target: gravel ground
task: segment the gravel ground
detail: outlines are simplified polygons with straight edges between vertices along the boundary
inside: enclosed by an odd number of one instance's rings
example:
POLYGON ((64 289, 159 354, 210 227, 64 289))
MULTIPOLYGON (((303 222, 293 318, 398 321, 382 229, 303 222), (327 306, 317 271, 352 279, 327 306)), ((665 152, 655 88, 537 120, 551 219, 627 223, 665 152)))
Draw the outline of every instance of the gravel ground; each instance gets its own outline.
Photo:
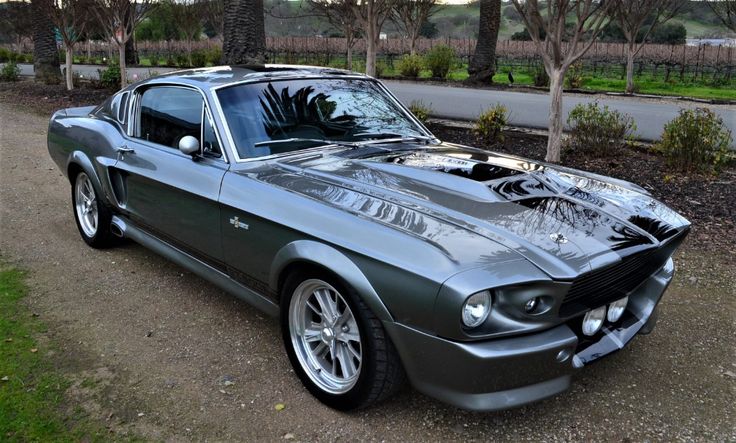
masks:
POLYGON ((44 337, 57 345, 51 357, 75 382, 67 394, 70 412, 78 404, 117 433, 134 433, 153 440, 266 441, 403 440, 417 441, 476 440, 734 441, 736 412, 736 270, 726 254, 716 249, 707 253, 688 244, 676 259, 680 272, 662 303, 659 325, 651 335, 636 338, 626 349, 579 372, 572 390, 547 401, 500 413, 469 413, 437 402, 407 388, 395 398, 373 409, 351 414, 338 413, 319 404, 302 387, 288 365, 276 322, 134 243, 103 252, 86 247, 77 234, 69 202, 69 185, 48 157, 45 145, 47 119, 0 102, 0 258, 29 270, 31 291, 27 303, 50 326, 44 337), (279 412, 274 405, 285 404, 279 412))

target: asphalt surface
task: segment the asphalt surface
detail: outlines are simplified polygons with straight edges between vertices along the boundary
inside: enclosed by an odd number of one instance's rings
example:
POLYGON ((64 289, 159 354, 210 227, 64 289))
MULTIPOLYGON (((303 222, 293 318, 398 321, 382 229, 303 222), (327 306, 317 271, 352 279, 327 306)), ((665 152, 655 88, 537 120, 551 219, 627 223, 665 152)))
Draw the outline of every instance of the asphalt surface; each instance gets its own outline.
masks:
MULTIPOLYGON (((436 117, 460 120, 475 120, 480 112, 492 105, 500 102, 510 110, 509 125, 521 127, 547 129, 548 123, 549 95, 542 93, 479 89, 410 82, 384 81, 390 90, 405 104, 418 101, 431 105, 436 117)), ((732 147, 736 148, 736 105, 716 105, 668 99, 663 100, 596 95, 566 94, 563 99, 564 120, 572 108, 578 104, 596 101, 613 109, 631 115, 636 123, 638 138, 649 142, 659 138, 666 123, 676 116, 680 109, 707 106, 719 114, 734 136, 732 147)), ((156 68, 130 68, 129 77, 134 80, 147 77, 153 72, 163 73, 175 69, 158 67, 156 68)), ((75 65, 73 69, 88 78, 96 78, 100 66, 82 65, 75 65)), ((21 65, 21 75, 33 75, 33 65, 25 64, 21 65)))
POLYGON ((469 413, 435 401, 407 388, 396 397, 369 410, 346 414, 330 410, 311 397, 297 380, 284 353, 277 323, 195 276, 134 243, 107 250, 92 250, 80 240, 71 212, 69 184, 49 158, 45 147, 47 119, 0 102, 0 258, 28 270, 30 289, 26 303, 49 328, 38 340, 55 344, 47 356, 74 381, 65 398, 74 415, 77 407, 109 426, 112 432, 133 434, 156 441, 432 441, 736 441, 736 395, 736 268, 717 250, 702 252, 686 247, 676 258, 679 274, 662 301, 659 325, 651 335, 636 338, 627 348, 578 372, 571 390, 546 401, 499 413, 469 413))

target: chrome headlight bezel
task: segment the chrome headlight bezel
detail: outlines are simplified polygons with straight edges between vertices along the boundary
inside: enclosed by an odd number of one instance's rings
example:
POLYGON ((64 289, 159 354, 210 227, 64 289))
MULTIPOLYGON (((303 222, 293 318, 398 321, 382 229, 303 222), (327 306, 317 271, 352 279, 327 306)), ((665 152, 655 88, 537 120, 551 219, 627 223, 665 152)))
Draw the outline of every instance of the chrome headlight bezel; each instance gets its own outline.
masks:
POLYGON ((484 323, 488 318, 492 309, 493 298, 490 290, 485 290, 473 294, 467 298, 463 304, 461 314, 461 321, 464 327, 471 329, 476 328, 484 323))

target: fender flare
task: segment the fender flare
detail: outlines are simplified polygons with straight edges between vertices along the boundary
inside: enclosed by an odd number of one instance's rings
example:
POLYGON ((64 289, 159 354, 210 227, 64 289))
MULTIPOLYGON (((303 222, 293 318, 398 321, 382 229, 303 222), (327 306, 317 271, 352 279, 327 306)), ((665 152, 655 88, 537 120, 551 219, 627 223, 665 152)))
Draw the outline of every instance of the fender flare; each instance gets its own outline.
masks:
POLYGON ((88 156, 83 152, 79 150, 74 150, 68 157, 66 167, 64 172, 67 176, 72 185, 74 177, 71 177, 68 172, 72 165, 76 165, 86 173, 97 187, 97 188, 103 190, 102 185, 97 173, 97 172, 88 156))
POLYGON ((378 319, 384 322, 393 322, 393 317, 366 277, 354 262, 341 252, 334 248, 325 244, 310 240, 297 240, 286 245, 279 250, 272 263, 270 272, 269 283, 272 290, 278 291, 279 278, 286 267, 295 262, 309 263, 326 268, 332 272, 358 292, 362 299, 378 319))

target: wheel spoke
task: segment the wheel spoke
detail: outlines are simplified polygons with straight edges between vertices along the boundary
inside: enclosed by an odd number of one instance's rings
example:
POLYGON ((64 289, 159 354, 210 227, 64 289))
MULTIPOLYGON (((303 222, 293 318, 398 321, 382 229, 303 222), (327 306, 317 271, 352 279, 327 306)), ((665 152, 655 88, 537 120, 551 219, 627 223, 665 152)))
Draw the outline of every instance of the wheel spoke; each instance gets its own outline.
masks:
POLYGON ((341 341, 346 343, 351 342, 359 342, 360 338, 358 334, 351 330, 347 332, 342 332, 338 335, 338 339, 341 341))
POLYGON ((348 350, 348 345, 342 345, 338 347, 337 357, 340 363, 341 368, 343 377, 349 378, 353 376, 357 371, 357 367, 354 362, 353 357, 348 350))
POLYGON ((314 292, 314 295, 318 302, 320 306, 323 315, 323 320, 331 322, 336 315, 334 303, 332 299, 328 290, 322 288, 314 292))
POLYGON ((310 343, 320 341, 320 338, 321 330, 313 325, 313 326, 309 327, 304 330, 302 335, 306 341, 310 343))

